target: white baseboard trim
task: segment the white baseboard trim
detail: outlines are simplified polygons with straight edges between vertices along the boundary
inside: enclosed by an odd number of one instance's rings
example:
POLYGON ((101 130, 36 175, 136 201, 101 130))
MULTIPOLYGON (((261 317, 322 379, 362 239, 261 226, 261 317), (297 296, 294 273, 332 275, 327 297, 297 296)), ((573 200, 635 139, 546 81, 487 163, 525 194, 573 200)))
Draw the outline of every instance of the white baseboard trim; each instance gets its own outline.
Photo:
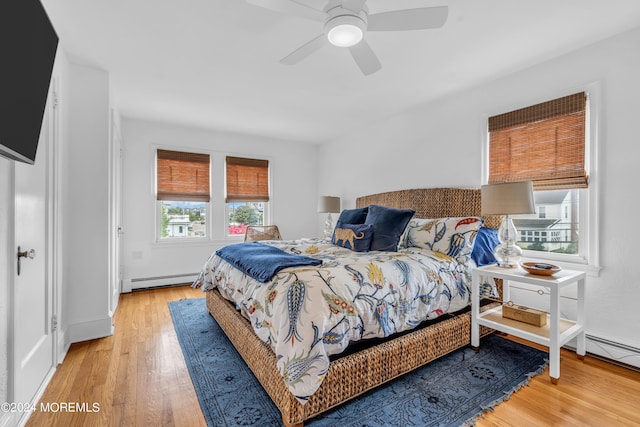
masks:
POLYGON ((63 329, 65 330, 60 330, 58 334, 57 351, 55 363, 59 365, 63 362, 70 347, 70 341, 68 338, 68 328, 63 329))
POLYGON ((138 278, 124 279, 122 282, 122 292, 127 293, 137 289, 141 289, 164 286, 191 283, 195 280, 199 273, 187 273, 185 274, 168 275, 162 276, 138 278))
POLYGON ((112 317, 108 316, 107 317, 84 321, 69 323, 68 330, 68 343, 74 343, 113 335, 112 317))
MULTIPOLYGON (((21 427, 25 426, 33 411, 27 411, 25 412, 4 412, 0 414, 0 427, 21 427)), ((54 365, 49 371, 32 399, 29 403, 29 407, 37 407, 38 403, 43 395, 52 378, 56 371, 56 367, 54 365)))
MULTIPOLYGON (((56 367, 54 365, 49 371, 30 403, 31 407, 37 407, 38 403, 43 395, 52 378, 56 371, 56 367)), ((22 414, 17 423, 17 427, 21 427, 25 426, 28 420, 33 412, 29 411, 22 414)))

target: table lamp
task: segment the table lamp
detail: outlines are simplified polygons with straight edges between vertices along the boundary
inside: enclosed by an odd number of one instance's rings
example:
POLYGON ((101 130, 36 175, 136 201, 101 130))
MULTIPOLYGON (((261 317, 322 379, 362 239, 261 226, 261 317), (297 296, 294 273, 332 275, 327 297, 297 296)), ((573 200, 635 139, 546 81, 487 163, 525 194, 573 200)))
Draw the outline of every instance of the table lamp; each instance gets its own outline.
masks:
POLYGON ((331 238, 333 233, 333 224, 332 213, 340 213, 340 198, 333 196, 323 196, 319 198, 318 207, 318 213, 327 213, 327 218, 325 222, 324 234, 325 238, 331 238))
POLYGON ((481 186, 481 215, 505 215, 498 231, 498 239, 500 243, 494 250, 494 255, 500 267, 511 268, 517 266, 522 256, 522 249, 515 244, 517 240, 517 232, 510 215, 515 214, 528 214, 535 213, 532 182, 513 182, 487 185, 481 186))

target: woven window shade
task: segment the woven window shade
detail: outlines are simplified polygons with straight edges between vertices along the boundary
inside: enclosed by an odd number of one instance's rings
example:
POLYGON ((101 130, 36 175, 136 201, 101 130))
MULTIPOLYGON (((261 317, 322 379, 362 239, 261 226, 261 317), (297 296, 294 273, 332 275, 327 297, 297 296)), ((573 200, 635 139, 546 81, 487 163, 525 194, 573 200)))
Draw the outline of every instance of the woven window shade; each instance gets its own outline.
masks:
POLYGON ((209 155, 165 150, 157 150, 157 200, 194 201, 210 202, 210 164, 209 155))
POLYGON ((233 157, 226 157, 226 202, 246 201, 259 202, 265 202, 269 201, 269 164, 268 160, 262 160, 233 157))
POLYGON ((585 166, 586 94, 583 92, 496 116, 489 117, 489 184, 508 182, 533 181, 534 190, 542 190, 588 188, 588 179, 585 166))

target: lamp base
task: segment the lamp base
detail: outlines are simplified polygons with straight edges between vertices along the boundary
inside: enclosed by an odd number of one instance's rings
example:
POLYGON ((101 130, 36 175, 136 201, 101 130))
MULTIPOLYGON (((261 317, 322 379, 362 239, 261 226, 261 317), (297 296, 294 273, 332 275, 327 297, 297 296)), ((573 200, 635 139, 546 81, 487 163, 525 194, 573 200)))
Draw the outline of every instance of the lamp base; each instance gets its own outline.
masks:
POLYGON ((333 221, 331 213, 328 213, 327 216, 325 223, 324 233, 324 237, 327 239, 332 239, 334 230, 333 227, 333 221))
POLYGON ((509 215, 505 215, 498 231, 498 239, 501 243, 495 247, 494 254, 499 266, 505 268, 513 268, 518 266, 523 253, 521 248, 515 244, 517 237, 517 231, 509 215))
POLYGON ((506 244, 502 243, 495 247, 494 251, 494 255, 498 263, 499 267, 508 268, 513 268, 518 266, 522 257, 522 250, 519 246, 506 244))

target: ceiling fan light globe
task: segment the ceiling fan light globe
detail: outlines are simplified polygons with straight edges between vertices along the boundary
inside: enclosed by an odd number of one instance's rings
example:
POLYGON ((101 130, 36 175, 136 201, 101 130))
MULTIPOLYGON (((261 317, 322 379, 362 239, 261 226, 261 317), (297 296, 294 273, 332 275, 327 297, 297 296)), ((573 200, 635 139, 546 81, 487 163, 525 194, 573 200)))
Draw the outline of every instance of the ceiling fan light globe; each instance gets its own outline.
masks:
POLYGON ((333 45, 340 47, 350 47, 356 45, 363 39, 366 26, 366 22, 358 16, 350 14, 348 15, 341 15, 333 17, 325 23, 325 33, 329 42, 333 45))
POLYGON ((334 27, 328 32, 327 36, 330 43, 339 47, 348 47, 356 45, 363 39, 364 33, 359 27, 349 24, 343 24, 334 27))

